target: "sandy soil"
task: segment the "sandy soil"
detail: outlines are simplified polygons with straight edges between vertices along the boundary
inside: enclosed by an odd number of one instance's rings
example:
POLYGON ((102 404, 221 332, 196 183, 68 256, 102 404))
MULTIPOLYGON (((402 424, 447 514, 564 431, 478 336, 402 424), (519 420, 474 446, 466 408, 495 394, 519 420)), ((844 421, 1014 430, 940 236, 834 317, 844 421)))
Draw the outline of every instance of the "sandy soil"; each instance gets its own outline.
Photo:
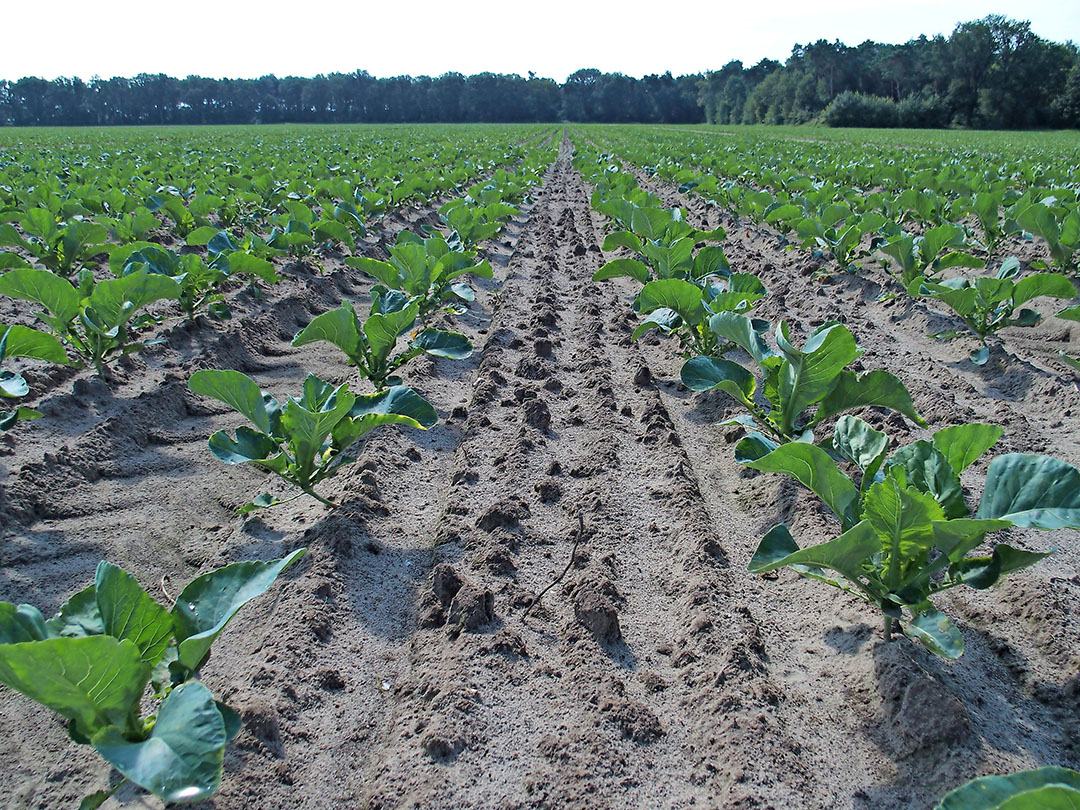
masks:
MULTIPOLYGON (((883 642, 874 612, 840 593, 788 574, 763 580, 744 571, 762 532, 783 518, 805 542, 823 538, 827 521, 810 497, 778 476, 749 475, 732 461, 732 430, 712 425, 730 409, 722 394, 693 395, 677 385, 679 361, 659 339, 630 342, 632 284, 593 284, 604 228, 565 144, 542 189, 488 253, 497 270, 468 315, 454 321, 479 347, 465 362, 424 360, 409 368, 408 381, 435 403, 443 420, 429 432, 381 430, 369 439, 357 465, 326 484, 327 494, 344 504, 333 512, 306 498, 242 521, 232 510, 273 484, 256 471, 225 467, 209 455, 208 433, 238 423, 232 413, 187 392, 186 380, 198 367, 237 367, 276 393, 295 392, 305 370, 341 382, 348 374, 338 350, 322 344, 292 350, 288 340, 312 317, 348 296, 366 306, 368 282, 335 261, 324 277, 296 271, 260 301, 241 294, 232 322, 170 329, 166 343, 127 361, 112 389, 82 373, 43 370, 30 379, 46 417, 5 436, 0 445, 0 598, 54 608, 88 581, 102 556, 130 569, 146 587, 176 589, 200 571, 237 559, 275 556, 304 544, 311 552, 272 592, 245 610, 218 643, 204 679, 248 721, 227 754, 223 789, 206 808, 245 808, 929 808, 944 791, 976 775, 1044 764, 1080 765, 1078 629, 1069 617, 1080 608, 1078 534, 1015 533, 1014 541, 1061 552, 988 593, 956 593, 941 602, 963 628, 967 653, 946 664, 904 640, 883 642), (570 565, 566 575, 526 617, 531 601, 570 565)), ((1024 338, 1008 334, 985 368, 970 366, 965 343, 935 344, 924 336, 950 320, 917 302, 877 302, 885 277, 842 277, 822 285, 805 256, 780 250, 775 233, 736 228, 713 208, 643 179, 644 184, 704 222, 730 228, 726 250, 735 268, 759 273, 771 292, 758 311, 803 333, 826 318, 843 318, 866 349, 865 368, 884 366, 902 377, 933 427, 979 419, 1007 427, 999 451, 1047 452, 1080 464, 1080 394, 1052 359, 1070 327, 1059 320, 1024 338)), ((5 808, 68 808, 111 778, 92 750, 71 745, 61 725, 28 701, 5 691, 0 712, 0 800, 5 808)), ((435 217, 426 208, 386 220, 382 234, 435 217)), ((872 416, 900 439, 919 434, 900 418, 872 416)), ((159 806, 127 788, 106 806, 159 806)), ((984 463, 964 474, 973 499, 981 487, 984 463)))

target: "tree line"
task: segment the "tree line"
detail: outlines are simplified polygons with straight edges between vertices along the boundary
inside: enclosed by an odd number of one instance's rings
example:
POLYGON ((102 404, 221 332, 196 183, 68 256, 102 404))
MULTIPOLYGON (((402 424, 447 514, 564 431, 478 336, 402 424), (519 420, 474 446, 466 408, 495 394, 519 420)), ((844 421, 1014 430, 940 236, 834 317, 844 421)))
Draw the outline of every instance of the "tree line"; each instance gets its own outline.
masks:
POLYGON ((815 120, 833 126, 971 127, 1001 129, 1080 126, 1080 50, 1075 43, 1054 43, 1032 33, 1030 23, 1011 20, 997 14, 957 25, 950 37, 920 37, 898 45, 865 42, 855 47, 825 40, 795 47, 785 64, 766 59, 749 68, 734 60, 703 78, 699 99, 707 122, 722 124, 800 124, 815 120))
POLYGON ((376 78, 364 70, 305 78, 266 76, 255 79, 174 78, 163 74, 141 74, 133 78, 45 80, 33 77, 0 82, 0 125, 131 125, 303 123, 626 122, 654 123, 797 124, 816 121, 833 126, 877 126, 1019 128, 1080 126, 1080 50, 1074 43, 1049 42, 1030 31, 1030 24, 995 15, 958 25, 949 37, 921 37, 899 45, 866 42, 854 47, 824 40, 796 46, 784 64, 767 58, 748 68, 733 60, 717 71, 676 77, 669 73, 638 78, 591 69, 578 70, 561 84, 545 77, 492 74, 376 78))
POLYGON ((692 123, 704 120, 697 99, 700 74, 675 78, 670 73, 635 78, 588 69, 575 72, 561 85, 548 78, 488 73, 466 76, 456 72, 437 76, 377 78, 364 71, 319 75, 312 78, 263 76, 257 79, 215 79, 195 76, 179 79, 161 74, 141 74, 133 78, 55 79, 26 78, 12 82, 0 82, 0 123, 11 125, 127 125, 310 123, 385 123, 548 122, 562 120, 581 122, 611 122, 692 123))

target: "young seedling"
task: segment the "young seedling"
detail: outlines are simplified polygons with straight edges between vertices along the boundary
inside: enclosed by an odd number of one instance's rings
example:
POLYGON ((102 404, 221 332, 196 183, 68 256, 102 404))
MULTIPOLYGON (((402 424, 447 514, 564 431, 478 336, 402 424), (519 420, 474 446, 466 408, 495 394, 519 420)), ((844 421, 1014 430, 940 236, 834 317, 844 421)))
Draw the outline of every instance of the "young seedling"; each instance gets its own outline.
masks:
POLYGON ((124 244, 144 240, 149 232, 162 225, 150 210, 139 205, 131 212, 118 213, 116 217, 112 218, 104 217, 99 220, 100 224, 104 225, 115 241, 124 244))
POLYGON ((369 317, 362 322, 349 301, 344 301, 341 307, 319 315, 294 337, 291 345, 300 346, 319 341, 329 342, 343 351, 349 364, 353 366, 379 390, 395 383, 394 372, 410 360, 424 353, 451 359, 462 359, 472 354, 472 345, 464 335, 456 332, 425 328, 414 333, 404 351, 392 355, 400 337, 412 329, 418 318, 422 301, 418 298, 408 298, 400 292, 373 288, 374 302, 369 317))
POLYGON ((473 289, 461 279, 468 274, 478 278, 493 278, 493 270, 487 260, 477 262, 475 254, 453 251, 441 234, 433 233, 423 239, 407 230, 398 233, 396 244, 390 247, 390 261, 383 261, 365 257, 349 257, 345 259, 346 264, 360 270, 380 283, 375 292, 398 291, 408 298, 419 300, 418 317, 423 322, 435 309, 444 308, 455 299, 466 302, 472 301, 476 298, 473 289))
MULTIPOLYGON (((316 245, 310 226, 302 220, 290 217, 281 225, 272 229, 266 241, 269 247, 290 254, 297 262, 305 262, 315 254, 316 245)), ((313 262, 321 272, 322 267, 320 263, 313 262)))
POLYGON ((158 190, 162 193, 149 196, 147 208, 154 213, 160 212, 165 216, 172 220, 174 229, 179 238, 183 239, 196 228, 198 224, 195 217, 185 204, 184 200, 176 188, 158 190))
MULTIPOLYGON (((970 358, 975 365, 984 365, 991 355, 986 339, 999 330, 1008 326, 1033 327, 1042 321, 1042 315, 1034 310, 1021 307, 1037 297, 1068 299, 1077 296, 1077 289, 1063 274, 1037 273, 1018 280, 1020 263, 1014 256, 1004 261, 995 277, 979 277, 973 280, 962 277, 956 277, 937 282, 927 280, 917 287, 920 295, 938 300, 950 307, 980 341, 981 347, 971 352, 970 358)), ((946 330, 930 336, 939 339, 954 339, 962 334, 954 330, 946 330)))
POLYGON ((985 266, 985 262, 969 253, 964 230, 961 226, 947 224, 926 230, 922 236, 914 237, 905 233, 880 246, 880 250, 895 259, 901 270, 900 283, 913 297, 919 295, 919 285, 928 280, 933 281, 937 279, 941 271, 952 267, 981 268, 985 266))
POLYGON ((81 364, 95 369, 99 377, 104 378, 106 366, 120 357, 140 350, 151 343, 134 340, 134 331, 154 321, 150 315, 139 312, 157 300, 179 299, 181 286, 171 277, 151 273, 145 268, 128 276, 96 282, 90 270, 81 271, 77 288, 68 281, 46 270, 17 268, 0 276, 0 294, 37 303, 46 309, 37 316, 81 364))
POLYGON ((985 249, 988 254, 993 254, 1006 235, 1000 221, 1000 212, 1004 196, 1004 191, 988 189, 975 194, 971 204, 971 210, 979 221, 982 232, 985 249))
POLYGON ((999 543, 989 556, 967 557, 990 533, 1015 526, 1051 530, 1080 527, 1080 470, 1049 456, 1014 454, 1001 455, 990 462, 981 501, 974 514, 969 514, 958 475, 994 445, 1003 432, 1000 427, 969 423, 937 431, 931 441, 919 441, 899 449, 888 459, 889 438, 859 418, 847 414, 838 420, 829 450, 802 441, 779 445, 758 433, 746 437, 736 448, 736 460, 756 470, 788 474, 818 495, 840 522, 841 533, 833 539, 801 550, 783 523, 767 532, 749 564, 750 572, 765 573, 787 566, 807 577, 818 579, 877 606, 883 613, 886 640, 897 624, 905 635, 945 658, 958 658, 963 652, 963 637, 950 619, 935 608, 931 598, 942 591, 961 585, 979 589, 989 588, 1003 576, 1033 564, 1050 553, 1032 552, 999 543), (853 464, 862 473, 859 486, 841 470, 833 456, 853 464))
POLYGON ((700 285, 676 277, 646 282, 634 303, 634 311, 648 316, 633 332, 632 339, 636 340, 650 331, 657 330, 668 336, 674 336, 680 343, 679 356, 687 358, 697 355, 718 356, 736 347, 730 341, 721 344, 716 334, 709 326, 709 319, 719 311, 746 312, 766 294, 765 287, 755 275, 735 273, 720 279, 703 279, 700 285))
POLYGON ((125 777, 110 790, 97 792, 83 800, 82 810, 98 807, 127 780, 171 803, 199 801, 213 795, 220 786, 225 745, 240 731, 241 719, 236 711, 217 701, 198 678, 216 639, 243 606, 266 591, 282 572, 306 552, 300 548, 280 560, 237 562, 196 578, 180 594, 170 610, 160 605, 125 571, 103 560, 97 567, 94 584, 76 594, 48 621, 35 606, 0 602, 0 682, 51 709, 66 719, 69 736, 77 744, 89 744, 125 777), (149 686, 160 704, 155 712, 144 717, 141 706, 149 686))
MULTIPOLYGON (((5 328, 0 325, 0 367, 7 357, 17 356, 30 357, 66 365, 68 360, 63 348, 55 338, 27 327, 15 325, 5 328)), ((29 387, 24 378, 16 372, 0 368, 0 399, 19 399, 28 395, 29 387)), ((13 411, 0 411, 0 432, 13 428, 18 421, 41 418, 43 414, 33 409, 17 406, 13 411)))
POLYGON ((221 270, 231 277, 246 277, 249 282, 249 290, 254 294, 260 293, 256 284, 259 279, 269 285, 276 284, 280 279, 275 270, 270 258, 281 255, 282 251, 275 250, 255 234, 249 233, 239 240, 227 231, 221 230, 212 235, 204 234, 208 265, 214 268, 221 270))
MULTIPOLYGON (((1053 263, 1062 270, 1073 271, 1077 268, 1077 255, 1080 250, 1080 212, 1074 202, 1072 206, 1060 205, 1055 198, 1050 197, 1030 204, 1023 198, 1010 208, 1010 214, 1016 226, 1041 237, 1046 241, 1053 263)), ((1045 263, 1040 261, 1041 269, 1045 269, 1045 263)))
POLYGON ((227 265, 208 265, 200 256, 192 254, 181 255, 153 243, 135 243, 115 250, 110 256, 110 267, 116 276, 122 277, 136 273, 145 268, 151 273, 171 277, 178 283, 180 290, 178 303, 187 320, 193 322, 199 314, 206 313, 218 318, 227 318, 231 314, 220 289, 228 279, 227 265))
POLYGON ((490 204, 478 204, 467 198, 458 198, 445 203, 439 210, 440 219, 450 230, 450 236, 447 241, 454 251, 473 251, 480 243, 496 236, 504 227, 506 219, 520 213, 519 209, 501 202, 494 202, 490 204))
POLYGON ((861 216, 855 215, 846 205, 836 204, 825 209, 819 217, 806 217, 797 224, 797 235, 802 238, 802 247, 815 247, 821 250, 828 250, 840 269, 845 272, 851 272, 854 261, 863 254, 860 247, 863 236, 877 231, 887 222, 884 216, 876 212, 867 212, 861 216))
POLYGON ((267 243, 272 247, 291 251, 296 257, 301 259, 323 246, 345 245, 351 250, 355 248, 355 241, 352 233, 344 222, 351 221, 363 234, 363 226, 355 209, 347 205, 332 210, 345 221, 340 221, 328 215, 317 220, 313 210, 302 202, 296 200, 286 199, 281 203, 289 212, 289 219, 279 218, 279 223, 284 222, 283 229, 275 228, 267 243))
POLYGON ((927 425, 915 410, 909 393, 901 381, 887 371, 879 369, 859 375, 845 368, 863 354, 849 330, 841 324, 825 323, 812 332, 801 350, 793 345, 787 323, 781 322, 774 335, 779 352, 769 348, 757 323, 739 313, 719 312, 709 320, 710 328, 720 340, 743 349, 757 365, 762 375, 760 384, 752 372, 737 362, 718 356, 701 356, 690 359, 682 367, 681 378, 684 385, 695 391, 722 390, 748 411, 724 424, 737 424, 763 431, 777 441, 813 441, 815 427, 826 419, 860 407, 873 406, 889 408, 906 416, 921 427, 927 425))
POLYGON ((618 258, 607 262, 593 276, 594 282, 619 277, 630 277, 644 285, 650 281, 675 278, 700 282, 710 277, 730 275, 730 266, 720 245, 709 245, 695 252, 695 245, 700 242, 719 242, 727 236, 722 227, 709 231, 696 230, 685 221, 681 210, 655 207, 639 207, 623 199, 613 199, 600 206, 624 229, 608 234, 603 244, 604 252, 625 248, 638 255, 640 259, 618 258))
POLYGON ((239 510, 240 514, 286 502, 307 493, 332 509, 337 505, 317 493, 313 487, 336 474, 342 466, 356 460, 350 452, 359 439, 379 425, 396 424, 425 429, 435 424, 438 416, 431 404, 407 386, 391 386, 373 394, 359 395, 349 392, 347 384, 334 387, 313 375, 306 377, 301 396, 288 398, 283 405, 260 389, 250 377, 233 370, 199 370, 192 375, 188 385, 193 392, 224 402, 249 419, 254 427, 240 426, 232 437, 225 431, 217 431, 209 438, 209 447, 214 456, 226 464, 251 463, 264 468, 300 489, 300 494, 283 500, 264 493, 239 510))
POLYGON ((19 223, 30 239, 25 239, 9 224, 0 225, 0 245, 18 247, 29 253, 44 267, 56 273, 66 276, 70 275, 77 266, 97 255, 107 252, 108 231, 103 225, 81 220, 75 220, 60 224, 52 212, 43 208, 31 208, 19 223))

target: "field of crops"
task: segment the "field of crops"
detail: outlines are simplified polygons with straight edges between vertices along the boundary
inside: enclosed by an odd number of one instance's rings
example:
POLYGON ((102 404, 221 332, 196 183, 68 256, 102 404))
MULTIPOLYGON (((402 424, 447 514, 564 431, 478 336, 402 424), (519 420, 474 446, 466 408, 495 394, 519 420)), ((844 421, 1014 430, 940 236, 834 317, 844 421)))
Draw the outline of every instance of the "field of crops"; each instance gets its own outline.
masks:
MULTIPOLYGON (((160 806, 164 799, 229 810, 257 808, 929 808, 974 777, 1080 763, 1080 387, 1080 169, 1080 145, 1055 133, 824 133, 815 129, 495 125, 0 130, 0 684, 0 795, 6 808, 160 806)), ((968 794, 942 806, 981 808, 968 794)))

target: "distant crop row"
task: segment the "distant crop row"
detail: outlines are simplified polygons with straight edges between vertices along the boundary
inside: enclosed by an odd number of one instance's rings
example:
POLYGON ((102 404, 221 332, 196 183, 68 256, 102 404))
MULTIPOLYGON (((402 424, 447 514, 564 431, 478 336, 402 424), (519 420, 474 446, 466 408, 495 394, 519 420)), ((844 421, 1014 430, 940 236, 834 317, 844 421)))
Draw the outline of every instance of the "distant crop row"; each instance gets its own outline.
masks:
MULTIPOLYGON (((0 358, 24 356, 61 364, 92 367, 103 377, 109 364, 147 344, 142 335, 170 314, 156 302, 170 301, 188 321, 202 315, 225 319, 231 314, 224 293, 242 283, 276 284, 280 276, 273 262, 282 258, 321 267, 321 257, 356 251, 366 234, 366 222, 389 211, 464 189, 479 177, 521 160, 542 129, 518 128, 446 130, 440 139, 430 130, 412 137, 347 145, 331 134, 270 142, 270 137, 223 135, 220 145, 211 137, 194 148, 177 141, 165 146, 145 139, 111 151, 71 153, 49 148, 50 140, 15 145, 0 161, 0 272, 0 294, 37 304, 43 330, 0 324, 0 358)), ((447 206, 441 213, 457 240, 469 246, 482 236, 493 211, 447 206)), ((0 430, 38 414, 30 409, 0 412, 0 430)), ((24 381, 13 377, 0 391, 9 400, 24 396, 24 381)))

